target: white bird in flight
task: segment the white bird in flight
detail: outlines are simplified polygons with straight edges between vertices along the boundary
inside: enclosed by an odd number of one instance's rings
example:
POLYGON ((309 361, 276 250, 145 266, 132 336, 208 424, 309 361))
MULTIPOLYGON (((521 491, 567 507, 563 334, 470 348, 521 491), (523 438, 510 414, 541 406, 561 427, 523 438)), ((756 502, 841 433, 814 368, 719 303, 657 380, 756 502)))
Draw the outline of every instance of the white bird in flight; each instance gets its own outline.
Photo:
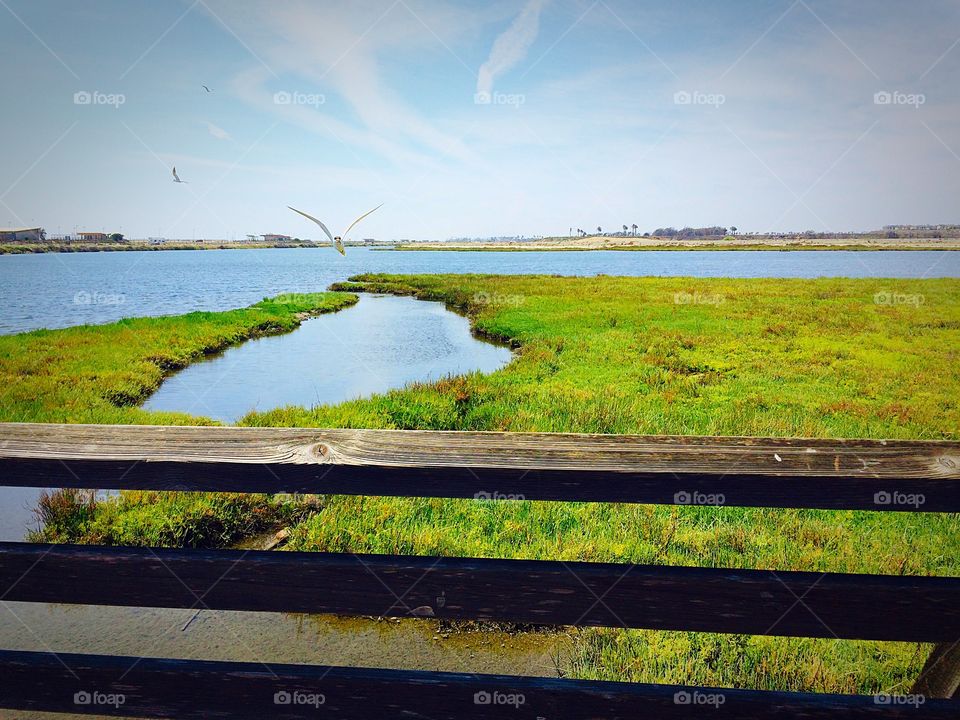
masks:
POLYGON ((357 218, 343 233, 343 236, 338 236, 334 237, 324 223, 318 219, 306 213, 287 205, 287 207, 297 213, 309 219, 318 225, 328 237, 333 245, 341 255, 345 255, 345 250, 342 240, 350 231, 354 227, 363 219, 381 207, 382 203, 381 204, 357 218))
POLYGON ((182 181, 179 177, 176 170, 175 165, 172 170, 173 178, 173 182, 175 183, 188 184, 187 181, 182 181))

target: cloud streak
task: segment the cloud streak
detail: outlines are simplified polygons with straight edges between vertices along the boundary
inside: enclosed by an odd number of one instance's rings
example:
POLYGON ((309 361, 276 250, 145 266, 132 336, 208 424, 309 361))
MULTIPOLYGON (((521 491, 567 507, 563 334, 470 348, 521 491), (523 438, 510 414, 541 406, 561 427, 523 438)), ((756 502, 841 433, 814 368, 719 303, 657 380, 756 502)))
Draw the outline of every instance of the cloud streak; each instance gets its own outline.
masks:
POLYGON ((430 26, 425 26, 401 4, 358 3, 345 5, 340 12, 332 12, 317 3, 298 1, 277 4, 256 0, 206 0, 205 6, 215 8, 216 16, 240 34, 262 65, 266 65, 266 72, 241 71, 233 83, 253 105, 321 135, 364 150, 373 150, 394 162, 429 168, 437 160, 471 164, 478 160, 457 134, 445 130, 418 110, 410 95, 397 88, 385 71, 388 58, 401 51, 436 49, 438 36, 450 43, 472 23, 474 15, 462 12, 455 15, 429 13, 430 26), (338 97, 347 103, 352 113, 320 107, 281 105, 271 102, 268 86, 338 97), (283 77, 282 86, 270 80, 283 77))
POLYGON ((529 49, 535 41, 539 33, 539 20, 541 11, 550 0, 529 0, 509 28, 499 35, 494 42, 488 59, 479 70, 476 89, 477 93, 491 93, 495 79, 524 59, 529 49))
POLYGON ((216 125, 208 121, 205 121, 209 134, 216 139, 221 140, 232 140, 232 138, 228 132, 216 125))

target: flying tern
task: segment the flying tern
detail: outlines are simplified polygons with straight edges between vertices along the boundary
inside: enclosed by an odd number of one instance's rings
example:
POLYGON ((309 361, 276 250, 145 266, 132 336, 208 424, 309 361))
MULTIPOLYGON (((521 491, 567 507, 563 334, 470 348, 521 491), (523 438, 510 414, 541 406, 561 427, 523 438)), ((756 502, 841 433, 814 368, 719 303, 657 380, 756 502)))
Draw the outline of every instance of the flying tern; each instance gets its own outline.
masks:
POLYGON ((333 236, 324 223, 318 219, 308 214, 290 206, 288 208, 316 223, 324 232, 341 255, 345 255, 345 251, 342 238, 346 236, 354 226, 355 226, 363 219, 381 207, 382 203, 381 204, 357 218, 344 232, 342 236, 333 236))
POLYGON ((175 183, 188 184, 187 181, 182 181, 179 177, 176 170, 175 165, 172 170, 173 178, 173 182, 175 183))

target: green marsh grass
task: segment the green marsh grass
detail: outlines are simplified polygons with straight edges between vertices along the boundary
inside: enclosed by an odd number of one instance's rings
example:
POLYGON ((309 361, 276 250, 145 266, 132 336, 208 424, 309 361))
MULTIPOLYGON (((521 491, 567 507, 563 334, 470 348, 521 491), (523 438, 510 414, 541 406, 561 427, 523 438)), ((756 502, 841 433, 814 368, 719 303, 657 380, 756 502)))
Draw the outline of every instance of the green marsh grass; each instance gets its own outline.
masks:
MULTIPOLYGON (((477 333, 515 346, 516 358, 499 372, 444 379, 333 406, 286 408, 247 415, 245 425, 619 433, 959 439, 960 431, 960 280, 803 280, 440 275, 410 276, 362 275, 334 288, 348 293, 363 290, 414 295, 440 301, 470 317, 477 333)), ((289 549, 625 562, 720 567, 927 575, 960 575, 960 523, 956 515, 631 505, 324 496, 318 510, 293 523, 289 549)), ((907 644, 597 629, 571 630, 575 649, 567 670, 576 677, 837 692, 901 691, 919 671, 929 647, 907 644)), ((164 375, 157 354, 185 363, 202 353, 203 342, 184 341, 175 321, 145 346, 139 335, 151 336, 149 321, 130 329, 81 328, 0 339, 0 368, 6 381, 27 386, 3 403, 5 419, 104 422, 200 422, 195 418, 144 413, 123 402, 148 392, 164 375), (63 359, 65 346, 89 346, 83 363, 63 359), (69 387, 43 376, 46 368, 69 387)), ((180 538, 153 534, 146 520, 123 521, 130 512, 149 513, 141 507, 108 509, 120 543, 142 535, 161 542, 180 538)), ((209 313, 213 337, 235 338, 257 323, 223 324, 209 313)), ((174 507, 152 506, 160 514, 174 507)))
MULTIPOLYGON (((0 421, 120 424, 213 424, 210 420, 179 413, 148 412, 138 407, 171 372, 246 339, 291 331, 306 317, 337 310, 357 302, 356 294, 330 292, 306 294, 289 294, 267 299, 247 308, 223 312, 197 312, 179 316, 128 319, 113 323, 0 336, 0 421)), ((250 535, 296 523, 314 509, 312 504, 259 495, 126 492, 104 501, 94 502, 87 493, 63 489, 41 497, 38 515, 44 526, 30 537, 34 541, 189 547, 212 547, 228 545, 250 535)))
POLYGON ((194 361, 219 352, 246 339, 291 331, 310 315, 336 311, 358 301, 352 293, 328 292, 322 293, 281 295, 242 309, 220 312, 195 312, 184 315, 126 319, 112 323, 0 336, 0 421, 121 424, 209 424, 210 421, 178 413, 145 412, 138 407, 160 384, 164 377, 194 361))
MULTIPOLYGON (((366 275, 339 288, 397 293, 441 301, 470 316, 478 333, 517 345, 517 358, 504 370, 415 386, 368 399, 312 409, 288 408, 247 416, 245 424, 571 432, 957 439, 960 432, 960 282, 953 280, 769 280, 366 275)), ((530 502, 338 497, 326 497, 324 510, 293 530, 291 549, 651 563, 693 566, 931 575, 960 574, 960 524, 956 515, 530 502)), ((575 677, 853 693, 903 688, 917 675, 929 648, 911 644, 594 629, 576 630, 571 672, 575 677)))

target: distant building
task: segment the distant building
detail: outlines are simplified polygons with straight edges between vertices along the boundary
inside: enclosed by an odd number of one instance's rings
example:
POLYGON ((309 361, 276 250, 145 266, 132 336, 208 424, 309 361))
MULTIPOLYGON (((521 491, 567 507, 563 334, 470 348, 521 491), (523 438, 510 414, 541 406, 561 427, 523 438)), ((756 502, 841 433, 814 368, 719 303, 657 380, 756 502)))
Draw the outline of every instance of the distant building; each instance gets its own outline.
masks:
POLYGON ((109 238, 108 234, 101 232, 79 232, 75 234, 79 240, 89 242, 107 242, 109 238))
POLYGON ((264 242, 273 242, 290 241, 294 238, 291 236, 279 234, 263 234, 262 238, 264 242))
POLYGON ((0 241, 8 241, 43 242, 46 238, 46 234, 45 229, 38 227, 32 228, 20 228, 0 229, 0 241))

